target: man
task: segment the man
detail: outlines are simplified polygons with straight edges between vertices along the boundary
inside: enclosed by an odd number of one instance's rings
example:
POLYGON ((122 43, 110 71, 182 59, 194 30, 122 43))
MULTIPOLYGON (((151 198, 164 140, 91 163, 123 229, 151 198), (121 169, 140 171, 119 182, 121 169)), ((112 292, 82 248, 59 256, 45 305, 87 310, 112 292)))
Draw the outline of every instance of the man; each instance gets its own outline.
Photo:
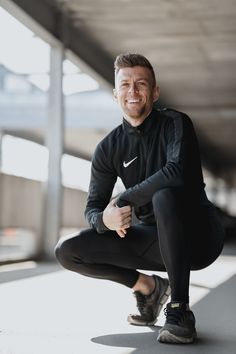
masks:
POLYGON ((128 315, 129 324, 149 326, 154 324, 170 293, 171 300, 166 309, 166 323, 159 333, 158 341, 169 343, 192 343, 196 335, 195 318, 189 307, 189 280, 190 270, 205 268, 216 259, 222 250, 224 233, 214 207, 208 200, 205 193, 197 141, 192 122, 188 116, 174 110, 166 109, 158 110, 153 108, 153 104, 158 98, 160 92, 151 63, 140 54, 122 54, 115 59, 115 83, 114 96, 123 113, 123 123, 116 128, 99 143, 93 157, 90 186, 85 214, 91 228, 60 241, 56 247, 56 255, 59 261, 65 268, 87 276, 115 281, 133 289, 140 315, 128 315), (118 175, 122 179, 126 190, 114 200, 110 201, 113 188, 118 175), (167 271, 169 281, 156 275, 150 276, 136 270, 167 271), (140 222, 132 226, 132 209, 140 222))

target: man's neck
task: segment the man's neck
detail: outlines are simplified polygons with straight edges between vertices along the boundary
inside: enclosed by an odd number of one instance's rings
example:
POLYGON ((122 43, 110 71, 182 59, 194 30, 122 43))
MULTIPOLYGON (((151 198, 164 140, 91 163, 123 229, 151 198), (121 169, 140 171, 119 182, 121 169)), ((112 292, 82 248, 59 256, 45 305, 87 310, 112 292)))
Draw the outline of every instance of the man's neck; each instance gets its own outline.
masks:
POLYGON ((146 118, 150 115, 151 111, 146 115, 147 116, 136 118, 132 118, 125 115, 124 114, 124 119, 129 122, 130 125, 134 127, 136 127, 142 124, 146 118))

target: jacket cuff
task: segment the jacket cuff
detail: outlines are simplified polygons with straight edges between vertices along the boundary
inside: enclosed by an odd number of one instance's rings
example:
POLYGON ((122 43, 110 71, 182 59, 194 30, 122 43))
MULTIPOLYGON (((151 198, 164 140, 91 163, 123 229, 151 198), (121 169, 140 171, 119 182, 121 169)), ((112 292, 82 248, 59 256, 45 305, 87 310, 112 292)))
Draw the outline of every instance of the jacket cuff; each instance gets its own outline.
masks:
POLYGON ((103 233, 108 230, 110 229, 106 227, 103 221, 103 212, 99 212, 98 214, 97 212, 97 216, 96 229, 98 233, 103 233))
POLYGON ((131 204, 127 201, 122 199, 123 198, 118 198, 117 203, 116 201, 116 206, 118 206, 120 208, 126 206, 131 204))

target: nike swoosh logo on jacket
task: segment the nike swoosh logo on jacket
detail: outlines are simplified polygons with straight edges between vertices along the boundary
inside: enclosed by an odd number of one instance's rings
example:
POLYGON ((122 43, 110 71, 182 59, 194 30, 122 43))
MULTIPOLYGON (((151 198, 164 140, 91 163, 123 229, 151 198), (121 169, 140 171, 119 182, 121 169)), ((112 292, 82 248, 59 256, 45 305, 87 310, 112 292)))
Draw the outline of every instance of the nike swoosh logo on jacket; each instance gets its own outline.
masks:
POLYGON ((133 161, 134 161, 139 157, 137 156, 130 161, 126 163, 124 160, 123 165, 126 169, 133 161))

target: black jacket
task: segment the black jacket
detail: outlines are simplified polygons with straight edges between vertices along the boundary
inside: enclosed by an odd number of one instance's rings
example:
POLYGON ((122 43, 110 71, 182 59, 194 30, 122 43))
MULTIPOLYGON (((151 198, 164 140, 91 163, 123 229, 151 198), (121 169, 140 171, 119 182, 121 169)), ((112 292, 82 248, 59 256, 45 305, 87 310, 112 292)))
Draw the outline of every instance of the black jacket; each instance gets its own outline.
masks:
POLYGON ((119 175, 126 189, 119 197, 117 204, 120 207, 128 204, 134 207, 135 214, 142 221, 149 223, 155 223, 152 204, 152 197, 157 190, 168 187, 182 187, 184 193, 187 197, 191 196, 191 202, 202 203, 208 203, 204 190, 205 185, 203 179, 198 144, 192 121, 186 114, 171 109, 153 110, 143 123, 137 127, 133 127, 123 118, 123 123, 109 133, 98 145, 93 156, 91 178, 85 215, 91 227, 95 228, 100 233, 107 230, 102 220, 102 213, 110 200, 115 182, 119 175))

